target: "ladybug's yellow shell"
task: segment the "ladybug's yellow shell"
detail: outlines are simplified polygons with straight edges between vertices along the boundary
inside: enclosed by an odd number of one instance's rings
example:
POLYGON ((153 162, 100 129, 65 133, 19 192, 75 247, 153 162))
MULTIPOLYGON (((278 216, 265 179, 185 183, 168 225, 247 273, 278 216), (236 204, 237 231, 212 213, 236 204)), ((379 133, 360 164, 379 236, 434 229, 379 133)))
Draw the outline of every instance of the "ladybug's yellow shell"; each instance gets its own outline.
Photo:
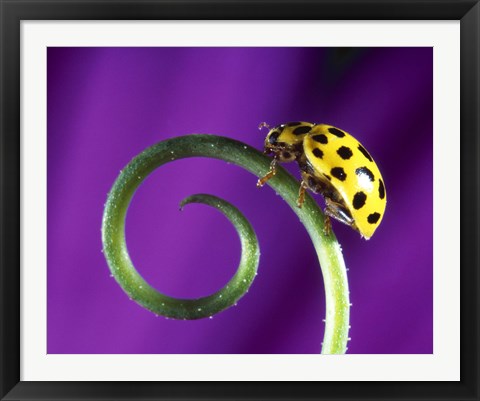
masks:
POLYGON ((313 126, 309 133, 304 137, 303 144, 304 152, 314 171, 314 175, 322 180, 327 179, 341 196, 345 205, 352 215, 356 228, 364 238, 370 238, 382 220, 386 205, 386 193, 383 179, 376 164, 368 152, 355 138, 344 131, 330 125, 321 124, 313 126))

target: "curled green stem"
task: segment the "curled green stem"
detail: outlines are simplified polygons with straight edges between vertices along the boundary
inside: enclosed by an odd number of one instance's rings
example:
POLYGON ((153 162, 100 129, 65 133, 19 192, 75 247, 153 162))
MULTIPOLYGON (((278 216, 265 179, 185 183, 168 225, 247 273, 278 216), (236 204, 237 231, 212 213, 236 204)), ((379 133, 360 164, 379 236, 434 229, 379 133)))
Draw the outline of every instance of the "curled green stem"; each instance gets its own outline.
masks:
MULTIPOLYGON (((182 299, 170 297, 161 293, 149 285, 135 269, 128 256, 126 246, 122 251, 124 258, 116 257, 118 250, 115 242, 107 239, 112 237, 107 234, 104 238, 104 251, 110 266, 113 275, 130 298, 156 314, 171 318, 190 320, 209 317, 235 304, 248 290, 256 274, 259 260, 259 247, 255 233, 248 221, 234 206, 222 199, 208 194, 198 194, 187 197, 180 204, 181 211, 185 205, 192 203, 201 203, 215 208, 221 212, 231 221, 240 237, 242 252, 240 263, 236 273, 225 287, 211 295, 196 299, 182 299)), ((104 223, 104 233, 110 232, 104 223)))
MULTIPOLYGON (((108 196, 103 216, 102 233, 104 253, 112 274, 127 294, 138 303, 157 314, 178 319, 196 319, 212 315, 232 305, 247 291, 255 276, 259 255, 256 237, 249 223, 237 209, 224 200, 208 195, 195 195, 184 200, 181 205, 193 202, 200 202, 216 208, 230 220, 239 234, 242 245, 242 258, 236 274, 224 288, 209 296, 197 299, 181 299, 169 297, 162 294, 147 283, 135 269, 129 256, 125 239, 125 219, 128 207, 137 188, 152 171, 162 165, 175 160, 190 157, 206 157, 220 159, 240 166, 261 178, 269 170, 271 159, 248 145, 228 138, 210 135, 189 135, 174 138, 161 142, 147 149, 131 161, 119 175, 108 196)), ((325 330, 322 349, 322 354, 342 354, 346 352, 349 326, 349 294, 346 270, 340 246, 333 233, 327 235, 323 232, 324 218, 322 211, 312 197, 307 195, 302 208, 298 208, 296 204, 299 187, 298 181, 281 167, 277 167, 277 175, 267 183, 286 201, 298 216, 310 235, 318 256, 324 281, 326 300, 325 330)))

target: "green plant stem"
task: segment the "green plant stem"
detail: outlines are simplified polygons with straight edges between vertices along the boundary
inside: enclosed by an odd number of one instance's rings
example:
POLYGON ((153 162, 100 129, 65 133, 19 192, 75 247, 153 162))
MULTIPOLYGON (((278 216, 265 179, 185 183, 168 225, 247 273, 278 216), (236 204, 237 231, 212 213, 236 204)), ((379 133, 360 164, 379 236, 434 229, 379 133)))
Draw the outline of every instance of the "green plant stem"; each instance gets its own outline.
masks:
MULTIPOLYGON (((161 142, 147 149, 132 160, 120 174, 108 196, 103 216, 102 235, 105 256, 109 265, 111 272, 127 294, 140 304, 155 313, 179 319, 196 319, 209 316, 231 305, 246 292, 254 277, 258 260, 258 246, 255 235, 248 222, 233 206, 222 200, 208 195, 196 195, 187 199, 182 203, 199 202, 215 207, 224 213, 232 222, 239 233, 242 244, 242 259, 236 274, 225 288, 210 296, 194 300, 167 297, 148 285, 135 269, 129 257, 124 234, 126 213, 135 191, 145 178, 156 168, 166 163, 179 159, 190 157, 206 157, 218 159, 241 166, 261 178, 269 170, 271 159, 250 146, 228 138, 210 135, 189 135, 174 138, 161 142)), ((268 181, 269 185, 289 204, 306 228, 312 240, 318 256, 323 275, 326 299, 325 331, 322 349, 323 354, 345 354, 348 339, 350 302, 346 270, 340 246, 333 233, 324 235, 324 216, 316 202, 307 194, 302 208, 298 208, 296 204, 299 187, 298 181, 279 166, 275 177, 268 181)))

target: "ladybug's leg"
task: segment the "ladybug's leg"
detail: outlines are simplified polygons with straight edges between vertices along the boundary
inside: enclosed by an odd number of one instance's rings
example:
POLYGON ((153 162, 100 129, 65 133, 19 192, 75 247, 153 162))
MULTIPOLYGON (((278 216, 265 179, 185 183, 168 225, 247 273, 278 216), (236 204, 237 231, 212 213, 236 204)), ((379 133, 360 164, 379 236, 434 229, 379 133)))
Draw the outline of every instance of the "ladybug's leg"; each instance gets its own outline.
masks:
POLYGON ((297 202, 297 206, 300 208, 301 208, 305 200, 305 194, 307 187, 308 189, 307 183, 303 180, 302 180, 300 185, 297 202))
POLYGON ((324 218, 324 227, 323 231, 326 236, 328 236, 330 235, 332 231, 332 227, 331 220, 328 214, 326 214, 324 218))
POLYGON ((271 163, 270 166, 269 172, 263 177, 257 181, 257 187, 261 187, 270 179, 275 176, 276 172, 276 170, 277 160, 274 158, 271 163))
POLYGON ((301 208, 305 200, 305 195, 307 188, 315 194, 322 193, 325 187, 321 180, 320 180, 308 172, 302 170, 302 179, 300 187, 298 196, 297 205, 301 208))
POLYGON ((351 227, 354 223, 354 220, 351 214, 345 207, 345 206, 338 202, 334 201, 328 197, 325 197, 325 201, 326 207, 324 211, 326 216, 325 222, 325 226, 324 231, 327 236, 331 231, 331 223, 329 217, 335 218, 337 220, 351 227))

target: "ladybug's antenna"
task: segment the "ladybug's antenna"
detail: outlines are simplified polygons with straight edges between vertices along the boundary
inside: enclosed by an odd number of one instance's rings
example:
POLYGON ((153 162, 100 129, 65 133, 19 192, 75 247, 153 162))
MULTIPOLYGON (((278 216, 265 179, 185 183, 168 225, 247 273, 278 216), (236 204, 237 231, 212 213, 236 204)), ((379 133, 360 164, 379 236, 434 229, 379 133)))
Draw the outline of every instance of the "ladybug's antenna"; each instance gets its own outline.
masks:
POLYGON ((268 125, 266 122, 263 122, 259 124, 258 129, 260 130, 264 128, 270 129, 269 123, 268 125))

